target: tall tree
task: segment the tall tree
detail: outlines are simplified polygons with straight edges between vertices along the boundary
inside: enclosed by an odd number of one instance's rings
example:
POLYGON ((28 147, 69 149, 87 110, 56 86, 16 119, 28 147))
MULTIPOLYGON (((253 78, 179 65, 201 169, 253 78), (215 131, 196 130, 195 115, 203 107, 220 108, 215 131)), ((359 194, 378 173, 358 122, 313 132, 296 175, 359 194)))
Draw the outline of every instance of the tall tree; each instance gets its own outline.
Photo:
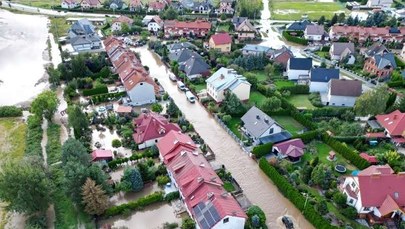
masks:
POLYGON ((141 174, 140 173, 138 169, 134 168, 125 168, 123 178, 122 176, 121 182, 119 186, 122 191, 131 191, 136 192, 141 191, 144 185, 141 174))
POLYGON ((398 109, 402 112, 405 112, 405 97, 401 98, 401 99, 398 105, 398 109))
POLYGON ((324 15, 323 15, 319 18, 318 23, 319 25, 323 25, 325 23, 325 19, 326 20, 324 15))
POLYGON ((336 24, 338 20, 338 18, 337 14, 334 14, 334 15, 331 20, 330 22, 330 26, 332 26, 336 24))
POLYGON ((80 54, 72 58, 71 63, 72 74, 73 78, 84 78, 86 77, 91 73, 86 65, 84 54, 80 54))
POLYGON ((63 165, 67 163, 69 161, 73 161, 80 164, 87 166, 90 164, 90 156, 87 151, 87 150, 80 141, 77 140, 72 138, 70 138, 63 144, 62 149, 62 163, 63 165))
POLYGON ((48 179, 44 168, 42 162, 36 161, 20 160, 22 161, 10 161, 1 165, 0 176, 0 200, 8 204, 6 209, 18 212, 30 214, 42 211, 46 211, 51 200, 52 187, 51 183, 48 179))
POLYGON ((232 115, 242 115, 246 110, 245 106, 243 105, 239 99, 234 93, 230 92, 226 92, 225 95, 225 97, 222 104, 222 108, 225 113, 232 115))
POLYGON ((76 105, 74 105, 68 107, 68 118, 69 124, 72 128, 73 127, 75 139, 79 139, 84 136, 89 132, 89 122, 87 117, 83 112, 80 106, 76 105))
POLYGON ((58 104, 59 106, 59 101, 55 92, 49 90, 43 92, 37 96, 34 100, 31 105, 31 112, 38 116, 39 117, 44 117, 49 120, 51 120, 54 114, 57 110, 58 104))
POLYGON ((355 112, 360 115, 375 115, 383 113, 385 111, 387 102, 389 95, 387 92, 387 87, 385 86, 379 86, 374 90, 370 90, 364 93, 358 98, 357 99, 354 108, 355 112))
POLYGON ((85 207, 85 210, 88 214, 93 215, 100 215, 104 213, 107 208, 108 208, 109 204, 108 198, 101 186, 97 185, 96 184, 92 179, 88 178, 87 179, 85 183, 82 187, 82 195, 83 201, 82 201, 85 207))
POLYGON ((261 107, 264 112, 268 113, 279 110, 281 106, 281 100, 278 98, 274 96, 273 96, 269 98, 264 99, 266 100, 262 103, 261 107))

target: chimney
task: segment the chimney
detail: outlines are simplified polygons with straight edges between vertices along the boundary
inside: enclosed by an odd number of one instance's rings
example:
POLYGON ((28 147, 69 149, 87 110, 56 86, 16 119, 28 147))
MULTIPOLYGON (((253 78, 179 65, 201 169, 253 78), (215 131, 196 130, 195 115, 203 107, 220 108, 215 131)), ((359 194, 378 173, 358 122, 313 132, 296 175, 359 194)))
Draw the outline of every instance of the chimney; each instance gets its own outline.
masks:
POLYGON ((220 80, 221 78, 223 80, 225 77, 222 73, 220 76, 220 80))
POLYGON ((203 168, 205 167, 205 165, 202 161, 199 166, 203 168))
POLYGON ((256 115, 256 119, 260 119, 260 116, 258 115, 256 115))
POLYGON ((198 177, 197 180, 198 183, 200 183, 204 181, 205 180, 201 177, 198 177))
POLYGON ((397 114, 396 114, 393 116, 393 120, 396 120, 397 118, 397 114))
POLYGON ((208 192, 207 194, 207 198, 210 199, 214 197, 214 193, 212 192, 208 192))
POLYGON ((266 118, 265 117, 264 122, 268 124, 269 122, 270 121, 266 118))

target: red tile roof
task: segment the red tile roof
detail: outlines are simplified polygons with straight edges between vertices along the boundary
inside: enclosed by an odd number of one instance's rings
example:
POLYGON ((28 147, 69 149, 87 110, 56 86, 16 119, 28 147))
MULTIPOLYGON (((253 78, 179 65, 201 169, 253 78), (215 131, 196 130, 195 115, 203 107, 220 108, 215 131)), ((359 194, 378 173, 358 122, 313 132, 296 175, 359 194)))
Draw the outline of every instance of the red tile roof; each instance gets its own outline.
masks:
POLYGON ((157 145, 158 148, 160 153, 166 162, 167 161, 168 161, 179 153, 185 150, 194 151, 197 147, 194 143, 192 139, 187 135, 183 134, 179 131, 170 131, 165 137, 165 138, 160 139, 157 145))
POLYGON ((107 150, 97 149, 98 150, 94 150, 91 155, 92 159, 92 161, 96 161, 100 160, 111 159, 113 158, 113 154, 111 150, 107 150))
POLYGON ((382 216, 385 216, 393 212, 393 211, 400 210, 403 212, 405 211, 404 209, 398 206, 398 205, 393 198, 389 195, 387 195, 384 201, 381 205, 378 210, 379 210, 382 216))
POLYGON ((402 113, 398 110, 396 110, 389 114, 379 115, 377 115, 376 118, 379 124, 385 128, 389 133, 392 136, 398 136, 405 135, 404 133, 405 129, 405 113, 402 113))
POLYGON ((213 35, 212 34, 211 38, 213 41, 215 45, 221 45, 228 44, 232 43, 232 39, 230 35, 227 33, 218 33, 213 35))
POLYGON ((368 161, 368 162, 373 164, 378 163, 378 159, 374 156, 369 155, 366 153, 363 152, 359 154, 359 156, 368 161))
POLYGON ((294 157, 299 157, 303 155, 304 154, 303 149, 305 148, 305 144, 303 143, 301 139, 297 138, 299 139, 293 139, 283 142, 275 144, 273 147, 277 148, 279 151, 279 153, 289 156, 294 157))
POLYGON ((119 105, 116 111, 118 113, 131 113, 132 111, 132 107, 128 106, 125 106, 119 105))
POLYGON ((113 23, 117 22, 122 23, 132 24, 133 23, 133 19, 130 18, 126 16, 122 15, 118 17, 113 20, 113 23))
POLYGON ((166 118, 161 115, 151 112, 149 113, 142 113, 138 118, 134 119, 134 124, 136 125, 135 129, 135 133, 133 134, 133 138, 136 143, 140 144, 146 141, 155 139, 163 137, 168 133, 173 130, 174 131, 181 131, 180 127, 176 124, 170 123, 166 118))
POLYGON ((376 133, 366 133, 366 137, 369 138, 386 138, 386 134, 385 136, 384 132, 380 132, 376 133))
POLYGON ((361 192, 362 205, 365 207, 380 207, 383 203, 388 195, 392 197, 396 203, 400 206, 405 206, 405 172, 395 174, 389 165, 379 166, 381 165, 373 165, 362 171, 358 174, 359 187, 361 192))
POLYGON ((81 3, 84 2, 85 2, 91 6, 96 6, 101 4, 100 0, 82 0, 81 3))
POLYGON ((207 21, 203 20, 189 21, 182 21, 172 20, 168 20, 166 21, 165 22, 165 28, 169 28, 184 29, 186 28, 191 29, 210 29, 211 27, 211 23, 207 21))
POLYGON ((156 11, 163 10, 165 8, 166 4, 165 2, 161 1, 153 1, 155 2, 150 2, 149 4, 149 8, 153 9, 154 10, 158 10, 156 11))

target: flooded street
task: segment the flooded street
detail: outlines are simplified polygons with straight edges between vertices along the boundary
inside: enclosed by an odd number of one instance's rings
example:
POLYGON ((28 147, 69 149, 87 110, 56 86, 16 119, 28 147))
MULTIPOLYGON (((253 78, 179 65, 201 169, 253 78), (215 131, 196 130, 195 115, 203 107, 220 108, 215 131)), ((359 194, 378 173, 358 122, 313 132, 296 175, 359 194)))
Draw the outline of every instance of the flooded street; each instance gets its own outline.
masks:
POLYGON ((43 78, 45 71, 44 66, 48 61, 44 60, 45 55, 44 51, 47 47, 46 41, 48 36, 47 21, 49 20, 44 16, 39 16, 16 14, 0 9, 0 105, 10 105, 30 100, 47 87, 48 83, 41 83, 35 86, 39 79, 43 78))
POLYGON ((224 164, 241 186, 248 198, 252 203, 260 206, 266 214, 268 222, 269 228, 285 228, 279 218, 286 214, 294 217, 297 228, 308 229, 313 227, 291 203, 279 193, 276 187, 261 171, 257 163, 252 160, 249 156, 240 149, 238 144, 222 129, 208 112, 203 107, 200 103, 192 104, 187 101, 184 93, 178 90, 175 84, 168 77, 168 70, 157 57, 144 46, 135 50, 141 54, 141 60, 144 65, 148 65, 152 77, 157 78, 162 85, 169 94, 186 117, 194 126, 195 129, 216 154, 216 160, 220 163, 224 164))

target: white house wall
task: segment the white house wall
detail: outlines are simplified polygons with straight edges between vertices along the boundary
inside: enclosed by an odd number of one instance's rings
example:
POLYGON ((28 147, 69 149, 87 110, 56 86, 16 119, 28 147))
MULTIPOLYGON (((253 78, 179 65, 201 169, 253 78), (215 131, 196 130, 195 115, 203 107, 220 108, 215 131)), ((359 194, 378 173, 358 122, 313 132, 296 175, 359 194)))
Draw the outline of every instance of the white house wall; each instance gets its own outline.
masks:
POLYGON ((133 88, 129 91, 127 91, 128 94, 131 99, 131 105, 137 106, 154 103, 156 101, 154 89, 153 85, 144 82, 140 82, 133 88))
POLYGON ((232 91, 240 100, 244 101, 249 99, 250 93, 250 85, 245 83, 241 83, 234 89, 232 91))
POLYGON ((143 143, 138 145, 139 150, 140 149, 144 149, 152 146, 156 144, 159 138, 154 139, 148 140, 143 143))
POLYGON ((309 75, 309 71, 307 70, 294 70, 288 69, 287 72, 288 76, 288 80, 298 80, 299 76, 302 75, 309 75))
POLYGON ((310 85, 310 89, 309 87, 310 92, 327 92, 328 88, 328 82, 312 82, 311 80, 310 85))
POLYGON ((274 124, 268 128, 260 137, 261 138, 269 136, 273 134, 279 133, 283 130, 279 125, 275 124, 274 124), (274 133, 270 134, 270 129, 273 128, 273 132, 274 133))
POLYGON ((337 96, 328 94, 328 98, 329 106, 338 106, 353 107, 357 98, 358 97, 341 96, 337 96))
POLYGON ((230 216, 225 216, 224 218, 220 220, 217 224, 212 227, 212 229, 244 229, 245 221, 245 219, 240 217, 230 216), (224 219, 225 219, 228 218, 229 220, 228 222, 224 223, 224 219))

